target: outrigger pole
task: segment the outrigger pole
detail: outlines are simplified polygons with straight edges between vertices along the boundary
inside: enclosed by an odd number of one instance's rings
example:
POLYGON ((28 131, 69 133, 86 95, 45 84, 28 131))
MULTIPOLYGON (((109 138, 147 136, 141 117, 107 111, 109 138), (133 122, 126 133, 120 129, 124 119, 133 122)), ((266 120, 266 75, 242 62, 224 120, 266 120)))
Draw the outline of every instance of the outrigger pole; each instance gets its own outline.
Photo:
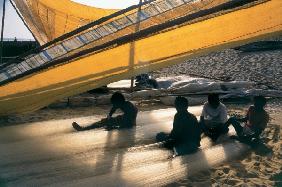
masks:
POLYGON ((1 33, 1 40, 0 55, 0 65, 4 64, 3 63, 3 57, 2 59, 3 55, 3 40, 4 30, 5 18, 6 4, 6 0, 3 0, 3 7, 2 18, 1 33))

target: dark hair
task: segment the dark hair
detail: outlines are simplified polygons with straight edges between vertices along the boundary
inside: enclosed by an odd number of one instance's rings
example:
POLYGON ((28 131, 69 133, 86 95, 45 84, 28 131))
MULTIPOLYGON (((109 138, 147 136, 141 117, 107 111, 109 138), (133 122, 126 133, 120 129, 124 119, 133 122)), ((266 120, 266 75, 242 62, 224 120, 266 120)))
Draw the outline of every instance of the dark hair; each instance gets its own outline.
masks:
POLYGON ((213 104, 217 105, 215 104, 219 104, 220 100, 219 99, 219 94, 216 94, 212 93, 214 94, 209 94, 208 97, 208 102, 213 105, 213 104))
POLYGON ((120 104, 124 102, 125 102, 125 98, 122 93, 118 92, 116 92, 112 95, 111 99, 111 103, 114 104, 120 104))
POLYGON ((187 109, 188 107, 188 100, 184 97, 178 96, 177 98, 176 96, 175 103, 175 107, 179 108, 183 108, 187 109))
POLYGON ((266 105, 266 98, 262 96, 255 96, 253 100, 254 100, 255 105, 263 107, 266 105))

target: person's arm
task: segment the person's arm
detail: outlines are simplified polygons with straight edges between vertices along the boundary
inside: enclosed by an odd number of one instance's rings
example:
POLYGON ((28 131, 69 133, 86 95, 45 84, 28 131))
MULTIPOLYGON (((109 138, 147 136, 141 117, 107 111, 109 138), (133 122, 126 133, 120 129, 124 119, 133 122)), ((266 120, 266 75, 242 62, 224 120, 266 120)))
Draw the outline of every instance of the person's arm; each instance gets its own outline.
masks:
POLYGON ((221 122, 225 123, 227 120, 227 109, 225 106, 221 108, 223 109, 221 110, 219 118, 220 122, 221 122))
POLYGON ((175 139, 176 135, 176 131, 174 127, 176 125, 173 125, 173 128, 170 133, 169 136, 170 139, 175 139))
POLYGON ((117 107, 112 107, 108 115, 108 117, 112 117, 112 116, 115 112, 117 109, 117 107))
POLYGON ((263 120, 259 122, 261 123, 256 124, 255 131, 259 133, 260 134, 266 127, 269 121, 269 116, 267 113, 264 118, 265 119, 261 119, 263 120))
POLYGON ((179 124, 178 116, 176 115, 174 116, 173 129, 171 131, 170 135, 169 133, 169 138, 173 139, 177 139, 176 138, 178 134, 179 124))
POLYGON ((242 122, 247 122, 248 118, 246 115, 245 117, 241 118, 237 118, 237 121, 242 122))
POLYGON ((203 122, 204 122, 204 116, 200 116, 200 123, 203 122))
POLYGON ((190 125, 195 128, 192 129, 195 129, 191 132, 193 133, 189 135, 193 137, 193 139, 192 140, 198 144, 200 143, 201 137, 201 133, 202 131, 201 126, 196 117, 196 116, 193 115, 191 119, 191 123, 190 121, 189 124, 190 125))
POLYGON ((200 122, 204 122, 204 118, 207 114, 206 113, 206 103, 203 107, 202 112, 200 118, 200 122))
POLYGON ((247 122, 247 121, 249 118, 250 112, 252 108, 252 106, 250 106, 245 117, 236 119, 240 122, 247 122))

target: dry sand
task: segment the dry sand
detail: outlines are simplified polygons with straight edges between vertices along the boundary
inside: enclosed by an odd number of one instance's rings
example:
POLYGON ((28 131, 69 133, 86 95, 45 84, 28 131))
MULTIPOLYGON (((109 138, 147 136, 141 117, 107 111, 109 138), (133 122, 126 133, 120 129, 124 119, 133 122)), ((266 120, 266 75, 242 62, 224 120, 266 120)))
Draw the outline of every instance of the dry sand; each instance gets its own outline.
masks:
MULTIPOLYGON (((219 166, 208 171, 201 172, 193 176, 183 180, 174 183, 168 186, 247 186, 245 187, 254 186, 282 186, 282 151, 281 144, 282 140, 281 137, 282 115, 282 100, 273 100, 268 104, 267 109, 271 117, 271 121, 263 134, 263 141, 266 143, 267 147, 271 149, 271 152, 262 149, 250 150, 247 154, 242 156, 239 160, 231 161, 225 164, 219 166)), ((248 106, 244 105, 229 105, 228 108, 230 109, 229 114, 236 114, 243 115, 248 106)))

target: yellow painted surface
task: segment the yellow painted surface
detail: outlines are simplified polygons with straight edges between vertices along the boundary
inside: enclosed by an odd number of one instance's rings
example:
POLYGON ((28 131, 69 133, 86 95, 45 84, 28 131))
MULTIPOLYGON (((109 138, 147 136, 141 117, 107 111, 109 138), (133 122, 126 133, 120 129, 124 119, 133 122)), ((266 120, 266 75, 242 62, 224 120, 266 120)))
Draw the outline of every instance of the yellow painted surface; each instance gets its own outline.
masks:
POLYGON ((118 10, 112 9, 104 9, 87 6, 74 2, 70 0, 13 0, 16 6, 21 13, 25 21, 30 28, 36 38, 41 45, 52 40, 58 37, 75 29, 100 18, 113 13, 118 10))
POLYGON ((37 73, 0 87, 0 115, 32 111, 47 105, 59 99, 81 93, 106 84, 125 78, 131 77, 142 72, 150 71, 174 64, 180 63, 189 58, 195 57, 210 52, 240 45, 270 36, 278 35, 282 33, 282 0, 272 0, 252 7, 239 10, 203 21, 188 25, 140 40, 135 42, 134 53, 130 54, 131 43, 120 46, 95 54, 90 55, 69 63, 37 73), (134 57, 134 67, 129 69, 130 57, 134 57))

